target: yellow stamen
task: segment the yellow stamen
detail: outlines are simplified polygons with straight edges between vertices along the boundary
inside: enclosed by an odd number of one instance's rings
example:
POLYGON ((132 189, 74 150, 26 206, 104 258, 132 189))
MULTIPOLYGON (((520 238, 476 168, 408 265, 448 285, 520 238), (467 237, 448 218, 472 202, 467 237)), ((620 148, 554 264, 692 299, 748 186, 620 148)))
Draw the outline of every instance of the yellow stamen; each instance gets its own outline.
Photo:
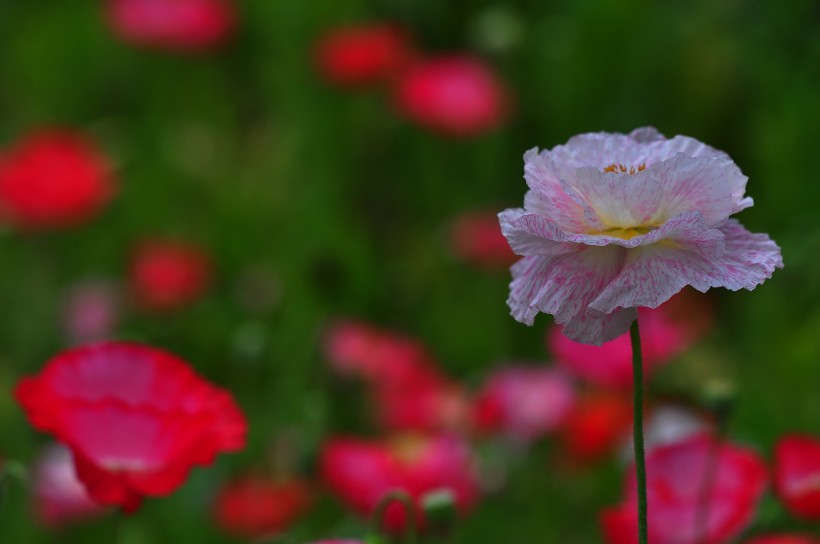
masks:
POLYGON ((637 167, 633 166, 628 168, 622 164, 613 163, 603 169, 603 173, 629 173, 631 176, 638 172, 644 171, 646 168, 645 162, 637 167))

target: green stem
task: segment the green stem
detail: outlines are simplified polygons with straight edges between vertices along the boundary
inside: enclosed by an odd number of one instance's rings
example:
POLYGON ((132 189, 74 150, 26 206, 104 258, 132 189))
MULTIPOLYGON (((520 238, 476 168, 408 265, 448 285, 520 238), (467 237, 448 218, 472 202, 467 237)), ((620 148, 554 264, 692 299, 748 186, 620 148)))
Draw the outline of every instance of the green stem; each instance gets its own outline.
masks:
POLYGON ((643 402, 644 390, 643 367, 639 327, 637 317, 631 326, 630 333, 633 355, 633 435, 635 466, 637 483, 638 505, 638 528, 639 544, 648 544, 647 500, 646 470, 643 422, 643 402))
POLYGON ((407 492, 400 490, 394 490, 389 492, 381 498, 374 511, 372 518, 372 526, 374 534, 380 534, 382 522, 389 506, 394 502, 398 502, 403 505, 406 513, 406 527, 405 540, 406 544, 415 544, 417 528, 416 525, 416 507, 413 499, 407 492))

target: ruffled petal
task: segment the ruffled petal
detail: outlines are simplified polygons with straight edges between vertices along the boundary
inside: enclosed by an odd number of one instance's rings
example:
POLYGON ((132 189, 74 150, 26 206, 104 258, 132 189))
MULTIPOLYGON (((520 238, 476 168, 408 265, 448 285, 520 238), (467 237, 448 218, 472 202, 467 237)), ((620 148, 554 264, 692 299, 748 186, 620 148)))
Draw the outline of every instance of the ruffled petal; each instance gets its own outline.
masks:
POLYGON ((661 184, 645 171, 639 172, 632 175, 628 173, 623 174, 607 173, 593 167, 585 167, 576 170, 576 186, 579 192, 594 211, 602 224, 607 228, 630 228, 649 224, 651 219, 656 213, 661 202, 661 184))
POLYGON ((648 220, 648 224, 660 224, 680 213, 688 211, 696 211, 702 214, 709 226, 718 227, 723 224, 730 215, 752 204, 751 199, 743 197, 748 179, 731 160, 714 160, 702 158, 694 158, 680 153, 671 158, 648 168, 646 173, 658 181, 661 190, 660 203, 654 216, 648 220))
POLYGON ((620 271, 626 250, 617 246, 595 247, 580 246, 580 251, 557 256, 529 256, 522 259, 512 267, 513 278, 508 303, 514 318, 523 323, 532 324, 535 316, 539 312, 552 314, 558 324, 564 325, 564 334, 577 341, 599 345, 625 332, 637 313, 632 309, 593 316, 585 312, 586 307, 620 271))
POLYGON ((736 220, 730 219, 719 229, 725 236, 725 249, 719 263, 715 263, 713 277, 713 287, 724 287, 733 291, 741 289, 751 290, 771 277, 776 268, 783 268, 783 263, 780 247, 764 233, 751 233, 736 220))
POLYGON ((560 227, 543 216, 531 214, 522 209, 509 209, 498 214, 502 232, 514 252, 519 255, 534 255, 553 256, 577 251, 581 249, 575 244, 567 243, 567 237, 560 227))
POLYGON ((525 166, 525 179, 530 190, 525 196, 525 208, 528 212, 532 212, 544 215, 567 231, 572 232, 582 232, 597 228, 598 224, 594 212, 586 206, 580 196, 567 183, 559 174, 547 151, 539 153, 537 147, 526 152, 524 156, 525 166))

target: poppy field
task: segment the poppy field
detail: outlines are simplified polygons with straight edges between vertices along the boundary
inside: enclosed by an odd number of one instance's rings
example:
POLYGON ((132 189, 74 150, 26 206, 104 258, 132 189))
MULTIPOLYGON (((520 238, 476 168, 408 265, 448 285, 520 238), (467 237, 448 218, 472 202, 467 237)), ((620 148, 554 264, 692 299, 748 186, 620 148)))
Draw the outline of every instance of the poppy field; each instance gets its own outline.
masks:
POLYGON ((0 0, 0 411, 0 543, 508 544, 819 544, 820 540, 820 238, 817 145, 820 139, 820 14, 815 3, 500 1, 291 2, 271 0, 0 0))

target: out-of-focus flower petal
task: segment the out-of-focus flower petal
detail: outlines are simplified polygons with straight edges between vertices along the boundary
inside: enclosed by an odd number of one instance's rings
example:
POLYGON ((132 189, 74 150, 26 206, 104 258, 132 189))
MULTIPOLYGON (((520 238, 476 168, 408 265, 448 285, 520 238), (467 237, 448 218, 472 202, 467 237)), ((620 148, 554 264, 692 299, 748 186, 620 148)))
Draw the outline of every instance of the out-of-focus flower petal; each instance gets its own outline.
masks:
POLYGON ((800 435, 788 435, 780 439, 776 447, 774 463, 775 486, 778 496, 792 514, 805 519, 820 519, 820 440, 812 437, 800 435))

